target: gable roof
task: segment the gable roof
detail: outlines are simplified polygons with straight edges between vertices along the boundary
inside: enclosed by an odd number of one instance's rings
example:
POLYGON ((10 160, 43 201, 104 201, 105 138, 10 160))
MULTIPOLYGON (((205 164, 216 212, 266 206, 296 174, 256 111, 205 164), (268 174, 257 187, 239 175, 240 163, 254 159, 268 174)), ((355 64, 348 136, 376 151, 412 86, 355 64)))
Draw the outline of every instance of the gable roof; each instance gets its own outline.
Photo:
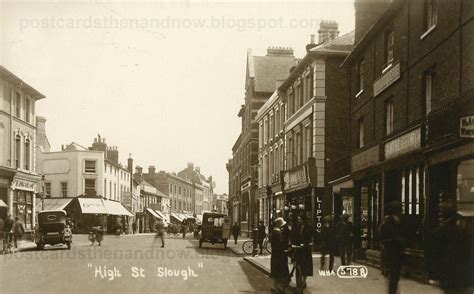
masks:
POLYGON ((285 53, 279 54, 268 54, 265 56, 253 56, 251 51, 249 48, 247 55, 247 78, 254 78, 254 92, 261 92, 274 93, 276 86, 276 82, 279 80, 284 80, 289 74, 290 69, 298 63, 298 61, 293 54, 292 48, 269 48, 268 51, 273 50, 273 52, 277 52, 280 50, 285 53))
POLYGON ((65 147, 63 151, 90 151, 89 149, 75 142, 73 142, 71 143, 65 147))

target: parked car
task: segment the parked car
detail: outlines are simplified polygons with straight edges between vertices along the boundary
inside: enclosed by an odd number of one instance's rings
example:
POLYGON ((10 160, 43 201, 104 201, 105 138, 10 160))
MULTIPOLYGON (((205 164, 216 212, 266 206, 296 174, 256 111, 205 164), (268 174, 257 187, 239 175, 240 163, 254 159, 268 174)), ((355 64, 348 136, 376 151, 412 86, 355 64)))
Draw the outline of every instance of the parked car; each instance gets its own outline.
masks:
POLYGON ((67 213, 63 210, 52 210, 50 211, 42 211, 38 213, 38 226, 35 232, 35 242, 38 249, 43 249, 45 245, 65 244, 70 250, 72 241, 72 232, 70 226, 66 223, 66 219, 67 213))

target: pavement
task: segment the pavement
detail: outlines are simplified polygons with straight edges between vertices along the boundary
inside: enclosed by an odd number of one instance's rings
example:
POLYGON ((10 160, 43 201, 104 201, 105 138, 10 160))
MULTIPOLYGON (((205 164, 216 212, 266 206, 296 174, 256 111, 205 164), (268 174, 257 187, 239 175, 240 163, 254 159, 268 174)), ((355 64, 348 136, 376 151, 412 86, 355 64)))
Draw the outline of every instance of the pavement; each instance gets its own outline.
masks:
MULTIPOLYGON (((307 278, 307 287, 303 293, 386 293, 388 288, 387 279, 381 273, 379 269, 372 267, 367 267, 367 276, 364 278, 340 278, 337 274, 337 270, 340 265, 339 258, 335 257, 334 274, 328 271, 320 271, 320 254, 313 254, 313 267, 314 275, 307 278)), ((399 283, 398 293, 429 293, 440 294, 444 293, 439 287, 431 285, 427 285, 408 279, 402 278, 399 283)), ((270 276, 270 255, 253 257, 250 256, 244 257, 244 260, 250 263, 266 275, 270 276)), ((293 278, 287 293, 292 293, 297 288, 293 278)), ((326 270, 327 269, 328 257, 326 257, 326 270)), ((289 264, 289 269, 292 270, 292 264, 289 264)))

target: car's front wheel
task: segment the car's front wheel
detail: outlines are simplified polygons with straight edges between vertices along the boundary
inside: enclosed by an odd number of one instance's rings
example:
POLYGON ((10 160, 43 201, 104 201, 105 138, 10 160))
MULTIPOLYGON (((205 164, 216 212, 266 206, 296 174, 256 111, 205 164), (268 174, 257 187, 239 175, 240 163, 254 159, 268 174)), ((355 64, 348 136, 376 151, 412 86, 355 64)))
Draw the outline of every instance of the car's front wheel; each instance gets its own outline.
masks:
POLYGON ((71 249, 71 243, 73 242, 69 241, 66 243, 68 249, 71 249))
POLYGON ((37 244, 36 242, 37 249, 41 249, 40 250, 44 249, 44 244, 40 242, 38 242, 37 244))

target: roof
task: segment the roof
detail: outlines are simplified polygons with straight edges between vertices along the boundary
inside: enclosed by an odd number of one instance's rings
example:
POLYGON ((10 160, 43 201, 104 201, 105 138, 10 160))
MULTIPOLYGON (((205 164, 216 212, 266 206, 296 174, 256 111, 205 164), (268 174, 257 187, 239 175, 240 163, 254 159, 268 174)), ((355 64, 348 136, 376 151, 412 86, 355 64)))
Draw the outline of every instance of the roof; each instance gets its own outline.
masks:
POLYGON ((338 37, 334 39, 321 44, 311 49, 292 71, 291 73, 278 89, 281 90, 286 90, 301 73, 312 61, 314 57, 321 56, 342 56, 350 54, 350 53, 353 48, 354 42, 355 30, 348 33, 338 37))
POLYGON ((354 46, 355 30, 327 42, 321 44, 309 50, 313 53, 341 54, 349 54, 352 50, 354 46))
POLYGON ((375 36, 386 24, 399 10, 399 9, 403 4, 406 0, 400 0, 396 1, 392 1, 387 8, 383 14, 359 41, 351 52, 346 58, 341 65, 342 67, 352 60, 362 52, 369 43, 375 36))
POLYGON ((71 143, 65 147, 63 151, 92 151, 87 148, 75 142, 73 142, 71 143))
MULTIPOLYGON (((297 60, 293 54, 268 54, 265 56, 253 56, 249 49, 247 59, 247 76, 254 79, 254 92, 264 92, 273 93, 276 88, 276 82, 279 80, 284 80, 289 74, 290 69, 297 64, 297 60)), ((287 47, 287 49, 281 48, 283 50, 289 50, 287 47)))
POLYGON ((278 94, 278 90, 275 90, 271 97, 265 102, 263 106, 259 109, 255 118, 256 121, 259 121, 263 115, 267 112, 269 108, 271 108, 274 103, 278 101, 279 96, 278 94))
POLYGON ((45 95, 44 95, 26 83, 24 81, 1 65, 0 66, 0 77, 1 77, 9 81, 26 93, 30 95, 31 97, 32 98, 37 100, 45 98, 45 95))

